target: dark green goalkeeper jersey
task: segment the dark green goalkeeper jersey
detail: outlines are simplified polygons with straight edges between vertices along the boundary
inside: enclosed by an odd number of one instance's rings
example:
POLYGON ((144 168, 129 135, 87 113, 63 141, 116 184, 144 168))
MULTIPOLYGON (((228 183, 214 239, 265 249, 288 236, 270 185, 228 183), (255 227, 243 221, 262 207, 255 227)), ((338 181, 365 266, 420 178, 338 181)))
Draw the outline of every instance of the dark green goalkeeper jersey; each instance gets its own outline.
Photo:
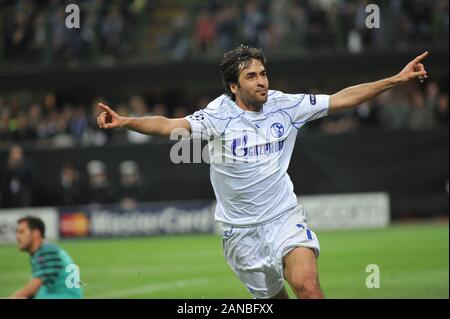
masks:
POLYGON ((66 251, 53 244, 43 244, 30 258, 32 269, 32 277, 41 279, 43 283, 34 297, 39 299, 60 298, 82 298, 83 296, 78 268, 66 251))

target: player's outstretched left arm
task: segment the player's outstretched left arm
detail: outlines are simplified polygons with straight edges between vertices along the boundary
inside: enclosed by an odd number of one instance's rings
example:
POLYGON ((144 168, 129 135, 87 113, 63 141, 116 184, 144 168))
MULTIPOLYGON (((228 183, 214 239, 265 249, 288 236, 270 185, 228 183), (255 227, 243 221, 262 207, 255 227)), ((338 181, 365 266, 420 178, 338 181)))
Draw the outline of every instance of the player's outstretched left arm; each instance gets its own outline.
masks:
POLYGON ((404 83, 417 78, 421 81, 429 77, 421 61, 428 55, 428 50, 407 64, 405 68, 401 72, 394 76, 374 82, 362 84, 350 87, 330 96, 329 114, 342 110, 357 106, 378 95, 387 90, 404 83))

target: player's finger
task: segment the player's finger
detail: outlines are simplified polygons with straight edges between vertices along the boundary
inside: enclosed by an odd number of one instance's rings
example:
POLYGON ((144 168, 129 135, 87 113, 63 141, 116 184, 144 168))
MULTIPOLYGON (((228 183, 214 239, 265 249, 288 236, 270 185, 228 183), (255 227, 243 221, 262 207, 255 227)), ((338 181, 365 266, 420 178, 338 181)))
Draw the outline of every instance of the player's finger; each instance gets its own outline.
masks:
POLYGON ((424 59, 429 53, 430 52, 426 51, 424 53, 416 57, 413 61, 413 62, 418 63, 424 59))
POLYGON ((103 112, 101 117, 100 119, 101 123, 101 127, 104 128, 106 124, 107 124, 106 119, 108 115, 108 113, 107 112, 103 112))
POLYGON ((106 123, 106 117, 107 113, 106 112, 102 112, 99 116, 98 119, 99 125, 102 129, 106 123))
POLYGON ((106 105, 102 103, 98 103, 98 106, 105 111, 109 113, 113 113, 113 111, 106 105))
POLYGON ((419 77, 423 77, 427 76, 427 72, 425 71, 417 71, 419 72, 414 72, 413 75, 415 78, 419 77))
POLYGON ((425 69, 424 65, 422 63, 418 63, 415 68, 415 71, 424 71, 425 69))
POLYGON ((97 118, 97 122, 100 127, 102 127, 102 119, 105 112, 103 112, 99 114, 97 118))

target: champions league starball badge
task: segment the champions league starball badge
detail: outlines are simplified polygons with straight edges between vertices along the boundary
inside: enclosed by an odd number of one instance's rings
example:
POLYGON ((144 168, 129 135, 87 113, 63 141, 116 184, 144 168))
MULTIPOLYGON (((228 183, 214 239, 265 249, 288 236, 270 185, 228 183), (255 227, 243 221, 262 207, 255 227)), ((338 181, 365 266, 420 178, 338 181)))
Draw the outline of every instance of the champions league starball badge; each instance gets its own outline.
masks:
POLYGON ((195 114, 191 116, 192 119, 196 121, 203 121, 204 119, 204 115, 201 113, 197 113, 199 114, 195 114))

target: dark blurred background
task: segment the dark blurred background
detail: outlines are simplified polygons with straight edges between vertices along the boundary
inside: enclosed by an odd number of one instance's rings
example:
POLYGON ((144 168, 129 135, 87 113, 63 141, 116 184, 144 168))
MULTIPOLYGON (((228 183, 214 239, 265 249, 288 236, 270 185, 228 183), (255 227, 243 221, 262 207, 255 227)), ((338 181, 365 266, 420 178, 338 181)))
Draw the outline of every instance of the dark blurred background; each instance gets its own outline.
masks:
POLYGON ((171 141, 142 135, 122 130, 104 131, 97 128, 98 100, 110 104, 119 114, 134 116, 156 115, 183 117, 205 106, 223 92, 218 64, 225 52, 243 43, 263 48, 268 56, 268 70, 272 88, 291 93, 333 93, 347 86, 393 75, 401 70, 412 58, 426 50, 431 51, 426 63, 431 78, 424 83, 411 83, 383 94, 351 111, 311 123, 301 130, 289 171, 298 194, 311 194, 386 191, 390 194, 393 217, 448 215, 448 42, 449 34, 448 1, 400 0, 378 1, 346 0, 210 1, 190 0, 152 1, 140 0, 118 1, 16 1, 0 0, 0 127, 1 207, 39 206, 203 198, 213 198, 207 163, 176 165, 169 161, 171 141), (81 26, 78 30, 65 28, 66 6, 70 3, 78 4, 81 11, 81 26), (370 3, 379 4, 381 16, 381 29, 366 29, 366 6, 370 3))

